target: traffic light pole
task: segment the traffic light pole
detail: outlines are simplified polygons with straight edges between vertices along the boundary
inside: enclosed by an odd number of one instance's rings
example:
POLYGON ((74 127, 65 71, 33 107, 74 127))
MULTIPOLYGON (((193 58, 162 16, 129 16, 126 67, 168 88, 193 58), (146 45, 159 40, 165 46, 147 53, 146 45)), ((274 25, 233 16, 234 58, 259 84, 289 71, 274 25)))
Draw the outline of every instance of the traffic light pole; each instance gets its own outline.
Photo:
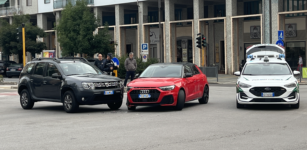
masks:
POLYGON ((23 67, 25 67, 26 61, 26 57, 25 59, 26 54, 25 49, 25 26, 26 25, 22 24, 22 35, 23 49, 23 67))

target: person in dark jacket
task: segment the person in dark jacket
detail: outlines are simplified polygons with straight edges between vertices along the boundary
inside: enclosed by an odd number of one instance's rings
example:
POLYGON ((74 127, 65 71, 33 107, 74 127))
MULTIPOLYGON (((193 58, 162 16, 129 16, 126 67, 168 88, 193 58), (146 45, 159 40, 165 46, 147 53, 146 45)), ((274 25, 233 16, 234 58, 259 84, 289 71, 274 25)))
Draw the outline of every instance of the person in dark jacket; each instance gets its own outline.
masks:
POLYGON ((118 66, 115 66, 113 61, 112 60, 112 54, 110 53, 108 53, 107 58, 103 60, 103 61, 99 69, 104 72, 105 72, 109 75, 111 75, 112 72, 112 76, 115 76, 115 73, 114 75, 113 70, 117 70, 118 68, 118 66))
POLYGON ((129 58, 126 59, 125 62, 126 75, 124 83, 124 86, 126 86, 128 78, 129 78, 130 75, 131 77, 131 82, 134 78, 136 69, 137 69, 137 63, 135 59, 133 57, 133 52, 130 52, 129 54, 129 58))
POLYGON ((103 62, 103 58, 104 58, 102 54, 99 54, 97 55, 98 57, 97 61, 96 59, 94 65, 100 69, 101 66, 103 62))

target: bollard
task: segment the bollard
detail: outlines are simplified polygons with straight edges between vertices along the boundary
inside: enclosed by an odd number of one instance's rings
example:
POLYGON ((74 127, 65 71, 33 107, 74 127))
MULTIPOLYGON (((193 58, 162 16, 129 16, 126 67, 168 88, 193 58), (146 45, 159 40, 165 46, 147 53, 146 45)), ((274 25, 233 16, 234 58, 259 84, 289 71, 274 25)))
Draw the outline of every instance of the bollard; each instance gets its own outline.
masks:
POLYGON ((300 82, 301 84, 302 72, 302 66, 300 64, 300 82))

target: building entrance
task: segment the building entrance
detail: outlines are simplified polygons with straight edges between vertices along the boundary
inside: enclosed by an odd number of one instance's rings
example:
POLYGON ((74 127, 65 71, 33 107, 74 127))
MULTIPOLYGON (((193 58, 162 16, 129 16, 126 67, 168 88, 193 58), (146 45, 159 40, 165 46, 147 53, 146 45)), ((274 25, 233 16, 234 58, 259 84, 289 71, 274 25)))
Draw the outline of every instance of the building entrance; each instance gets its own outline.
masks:
POLYGON ((303 62, 303 66, 306 66, 306 43, 304 42, 287 42, 286 45, 286 60, 291 68, 292 70, 296 70, 298 66, 299 56, 302 56, 303 62))

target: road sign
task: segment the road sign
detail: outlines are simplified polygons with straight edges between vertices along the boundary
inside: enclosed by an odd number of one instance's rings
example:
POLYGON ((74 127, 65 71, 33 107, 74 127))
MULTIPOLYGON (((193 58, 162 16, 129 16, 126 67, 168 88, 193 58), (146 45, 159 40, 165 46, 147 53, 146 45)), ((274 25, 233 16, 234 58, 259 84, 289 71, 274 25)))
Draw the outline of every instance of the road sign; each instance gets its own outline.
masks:
POLYGON ((113 57, 112 59, 115 65, 115 66, 119 66, 120 62, 119 61, 116 57, 113 57))
POLYGON ((141 54, 148 54, 148 43, 142 43, 141 46, 141 54))
POLYGON ((147 62, 147 55, 144 55, 142 56, 143 60, 142 58, 143 62, 147 62))
POLYGON ((307 78, 307 68, 305 67, 303 68, 302 69, 302 78, 307 78))
POLYGON ((284 38, 284 31, 283 30, 279 30, 278 33, 278 38, 279 40, 283 40, 284 38))
POLYGON ((284 46, 284 42, 282 40, 278 40, 276 43, 276 45, 283 46, 284 46))

